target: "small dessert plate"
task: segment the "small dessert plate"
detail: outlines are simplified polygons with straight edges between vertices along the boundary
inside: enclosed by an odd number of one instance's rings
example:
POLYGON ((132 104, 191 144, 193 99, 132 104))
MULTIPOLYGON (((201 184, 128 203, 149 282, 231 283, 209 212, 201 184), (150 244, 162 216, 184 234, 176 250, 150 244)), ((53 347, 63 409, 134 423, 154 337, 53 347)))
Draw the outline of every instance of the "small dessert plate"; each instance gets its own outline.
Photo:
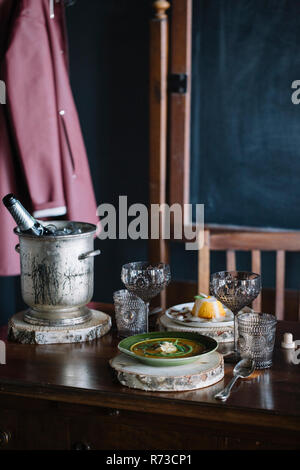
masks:
POLYGON ((166 316, 176 323, 182 325, 201 328, 215 326, 213 327, 224 326, 224 323, 229 326, 233 325, 234 320, 234 316, 232 312, 223 305, 226 313, 225 318, 216 320, 214 319, 209 320, 193 316, 191 312, 194 304, 194 302, 190 302, 177 305, 170 308, 165 312, 166 316))
POLYGON ((154 332, 141 334, 128 337, 122 340, 118 345, 118 349, 123 353, 148 365, 155 366, 176 366, 190 363, 211 353, 217 349, 218 343, 212 338, 195 333, 183 332, 170 332, 154 332))

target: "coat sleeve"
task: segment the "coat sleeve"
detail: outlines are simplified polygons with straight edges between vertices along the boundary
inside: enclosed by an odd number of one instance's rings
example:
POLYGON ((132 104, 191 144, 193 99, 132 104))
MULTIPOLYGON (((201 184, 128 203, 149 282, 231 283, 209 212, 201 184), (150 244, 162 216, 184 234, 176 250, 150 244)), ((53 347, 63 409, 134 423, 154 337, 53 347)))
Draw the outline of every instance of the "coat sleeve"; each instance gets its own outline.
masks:
POLYGON ((66 206, 64 194, 58 119, 57 99, 50 47, 45 24, 25 15, 21 15, 15 22, 4 61, 4 77, 6 82, 7 96, 7 103, 11 128, 15 142, 16 151, 24 173, 24 177, 32 203, 32 210, 41 211, 48 209, 62 208, 66 206))

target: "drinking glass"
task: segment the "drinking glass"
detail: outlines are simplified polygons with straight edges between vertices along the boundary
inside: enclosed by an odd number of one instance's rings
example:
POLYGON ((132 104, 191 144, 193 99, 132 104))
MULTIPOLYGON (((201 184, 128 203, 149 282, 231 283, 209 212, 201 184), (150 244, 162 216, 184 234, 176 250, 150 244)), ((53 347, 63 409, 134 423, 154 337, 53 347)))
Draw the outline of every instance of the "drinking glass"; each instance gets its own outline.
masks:
POLYGON ((238 347, 242 358, 250 358, 254 360, 256 369, 263 369, 271 367, 272 363, 272 358, 275 340, 276 325, 277 321, 274 315, 263 313, 252 312, 248 313, 242 313, 242 312, 237 315, 238 329, 238 347))
POLYGON ((168 264, 160 263, 153 265, 146 262, 133 262, 123 265, 121 273, 121 279, 127 289, 142 299, 145 303, 147 310, 147 333, 149 328, 148 324, 149 308, 149 304, 150 300, 161 292, 169 283, 171 279, 170 268, 168 264))
POLYGON ((119 335, 125 337, 137 334, 146 333, 147 331, 147 309, 145 303, 138 297, 124 289, 115 292, 113 294, 115 310, 115 317, 119 335))
POLYGON ((211 274, 210 288, 211 294, 217 298, 222 303, 234 313, 234 347, 233 354, 225 358, 227 362, 236 363, 241 359, 237 348, 237 333, 236 316, 239 311, 246 306, 249 306, 254 299, 258 296, 261 290, 261 276, 255 273, 242 271, 222 271, 211 274))

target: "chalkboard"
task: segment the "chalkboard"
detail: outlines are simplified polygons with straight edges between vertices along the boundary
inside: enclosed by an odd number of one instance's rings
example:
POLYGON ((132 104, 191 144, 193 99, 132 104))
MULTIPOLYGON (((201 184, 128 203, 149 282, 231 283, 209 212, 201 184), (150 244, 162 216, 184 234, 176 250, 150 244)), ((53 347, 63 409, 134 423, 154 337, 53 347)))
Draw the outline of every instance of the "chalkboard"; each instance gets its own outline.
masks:
POLYGON ((191 126, 191 203, 205 203, 205 223, 212 223, 295 229, 300 229, 300 105, 292 104, 292 82, 300 78, 300 2, 293 0, 194 0, 193 5, 192 109, 191 126))

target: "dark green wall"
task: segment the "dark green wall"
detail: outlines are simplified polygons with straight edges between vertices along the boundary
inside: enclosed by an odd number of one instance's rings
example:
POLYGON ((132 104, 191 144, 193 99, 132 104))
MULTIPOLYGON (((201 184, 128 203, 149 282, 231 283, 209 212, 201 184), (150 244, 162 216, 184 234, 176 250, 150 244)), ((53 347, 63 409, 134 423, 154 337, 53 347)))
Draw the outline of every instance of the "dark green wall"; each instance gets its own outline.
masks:
POLYGON ((207 223, 231 224, 289 229, 300 229, 300 212, 299 208, 300 192, 300 135, 299 131, 300 107, 292 103, 292 82, 299 78, 300 62, 299 48, 300 42, 299 16, 300 12, 300 2, 271 0, 203 0, 194 2, 193 21, 192 160, 191 199, 193 203, 201 201, 205 204, 205 219, 207 223))
MULTIPOLYGON (((288 229, 300 229, 300 135, 299 131, 300 117, 300 107, 291 103, 292 82, 300 78, 300 30, 299 25, 300 3, 293 0, 195 0, 193 4, 193 46, 191 144, 191 201, 205 203, 205 223, 231 224, 288 229)), ((287 287, 299 289, 299 274, 300 254, 287 254, 287 287)), ((275 268, 275 256, 271 253, 263 254, 263 286, 274 286, 275 268)), ((245 254, 239 256, 239 268, 250 269, 250 257, 245 254)), ((224 266, 226 261, 223 255, 215 255, 213 269, 224 266)))
MULTIPOLYGON (((149 7, 149 1, 135 0, 129 4, 121 0, 77 0, 74 6, 67 8, 67 21, 69 40, 71 82, 79 114, 93 178, 97 203, 110 203, 118 206, 119 195, 128 195, 128 205, 137 201, 148 205, 148 107, 149 7)), ((110 240, 104 241, 96 240, 96 246, 102 250, 102 254, 95 258, 95 299, 111 302, 113 291, 121 287, 120 272, 122 264, 129 260, 147 259, 147 242, 139 240, 110 240)))

